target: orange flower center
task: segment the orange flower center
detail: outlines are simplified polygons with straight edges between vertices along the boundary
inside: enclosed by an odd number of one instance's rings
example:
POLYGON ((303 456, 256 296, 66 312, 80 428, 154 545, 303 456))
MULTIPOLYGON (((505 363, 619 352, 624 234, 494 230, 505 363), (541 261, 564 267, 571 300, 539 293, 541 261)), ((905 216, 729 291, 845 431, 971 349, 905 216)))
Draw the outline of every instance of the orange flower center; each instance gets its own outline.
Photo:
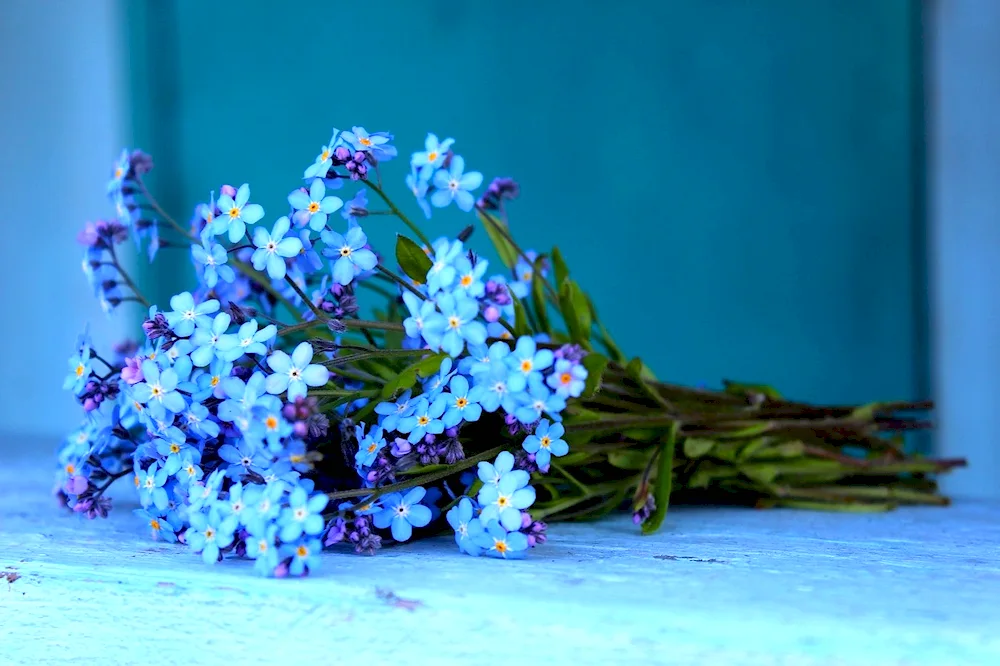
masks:
POLYGON ((320 209, 320 204, 314 201, 309 204, 308 209, 309 213, 317 213, 320 209))

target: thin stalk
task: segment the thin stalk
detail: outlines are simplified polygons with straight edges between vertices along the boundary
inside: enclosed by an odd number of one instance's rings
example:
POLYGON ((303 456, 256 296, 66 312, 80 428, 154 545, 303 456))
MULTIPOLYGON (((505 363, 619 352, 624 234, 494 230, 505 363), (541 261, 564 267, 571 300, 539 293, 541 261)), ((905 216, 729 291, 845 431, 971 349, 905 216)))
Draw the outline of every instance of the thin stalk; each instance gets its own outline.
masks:
POLYGON ((418 238, 426 247, 431 247, 431 242, 416 225, 407 218, 389 198, 378 184, 374 183, 366 179, 362 179, 362 182, 375 192, 389 207, 392 213, 402 221, 418 238))

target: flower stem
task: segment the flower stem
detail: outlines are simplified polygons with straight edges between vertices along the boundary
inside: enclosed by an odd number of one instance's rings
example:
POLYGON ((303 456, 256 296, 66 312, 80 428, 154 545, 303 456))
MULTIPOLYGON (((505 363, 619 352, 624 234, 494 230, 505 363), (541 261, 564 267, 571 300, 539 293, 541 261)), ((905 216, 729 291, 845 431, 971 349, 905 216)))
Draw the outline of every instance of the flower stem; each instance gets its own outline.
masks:
POLYGON ((132 279, 127 272, 121 265, 117 256, 113 243, 109 243, 108 245, 112 260, 114 266, 127 285, 133 292, 138 301, 148 309, 151 305, 141 292, 136 284, 132 279))
POLYGON ((422 300, 427 300, 427 297, 412 286, 400 277, 380 264, 376 264, 376 269, 381 273, 397 284, 406 289, 422 300))
POLYGON ((428 247, 431 247, 431 242, 414 223, 409 220, 388 197, 384 192, 380 186, 367 179, 361 180, 380 197, 389 207, 392 213, 396 216, 408 227, 409 227, 422 243, 428 247))

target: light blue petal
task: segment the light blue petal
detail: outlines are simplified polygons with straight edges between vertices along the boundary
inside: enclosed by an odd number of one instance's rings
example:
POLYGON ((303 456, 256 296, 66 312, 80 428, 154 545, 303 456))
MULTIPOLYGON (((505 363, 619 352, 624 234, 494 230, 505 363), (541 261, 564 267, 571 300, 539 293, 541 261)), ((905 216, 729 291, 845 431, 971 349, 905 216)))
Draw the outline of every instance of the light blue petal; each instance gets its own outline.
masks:
POLYGON ((429 524, 432 518, 432 512, 430 508, 423 505, 417 504, 410 507, 410 510, 408 518, 411 525, 415 527, 423 527, 429 524))
MULTIPOLYGON (((288 202, 294 209, 299 210, 307 209, 311 201, 310 196, 305 192, 301 190, 296 190, 288 195, 288 202)), ((314 182, 323 182, 318 180, 314 182)))
POLYGON ((445 189, 438 189, 433 192, 430 197, 430 202, 434 207, 441 208, 445 207, 451 203, 452 197, 445 184, 445 189))
POLYGON ((399 542, 406 542, 412 535, 412 525, 404 519, 396 517, 391 521, 391 532, 394 539, 399 542))
POLYGON ((377 257, 374 252, 367 249, 360 249, 353 252, 351 256, 353 263, 363 270, 371 270, 377 265, 377 257))
POLYGON ((271 278, 276 280, 283 279, 286 274, 286 265, 284 259, 275 254, 269 256, 267 260, 267 273, 271 278))

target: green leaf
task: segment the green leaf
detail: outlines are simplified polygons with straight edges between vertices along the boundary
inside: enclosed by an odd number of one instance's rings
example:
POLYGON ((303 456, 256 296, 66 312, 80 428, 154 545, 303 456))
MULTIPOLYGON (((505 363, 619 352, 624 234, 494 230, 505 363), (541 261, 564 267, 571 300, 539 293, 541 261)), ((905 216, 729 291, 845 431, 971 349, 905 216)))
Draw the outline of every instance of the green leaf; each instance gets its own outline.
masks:
POLYGON ((747 396, 758 394, 762 395, 771 400, 782 400, 780 393, 772 387, 760 384, 745 384, 726 380, 723 382, 725 392, 736 395, 747 396))
POLYGON ((416 384, 418 377, 427 377, 439 371, 442 362, 449 355, 441 353, 429 356, 414 363, 399 373, 383 386, 380 396, 382 400, 390 399, 399 392, 411 388, 416 384))
POLYGON ((403 272, 417 283, 422 284, 427 281, 427 275, 433 264, 429 256, 412 240, 402 235, 397 235, 395 253, 398 264, 403 272))
POLYGON ((532 303, 540 332, 547 334, 551 334, 551 327, 548 315, 544 289, 545 285, 545 281, 542 277, 542 263, 544 255, 540 255, 535 261, 533 267, 532 292, 532 303))
POLYGON ((569 276, 569 271, 567 266, 558 247, 553 247, 551 257, 554 269, 555 277, 555 285, 561 285, 569 276))
POLYGON ((609 363, 609 359, 607 357, 595 352, 591 352, 584 356, 582 363, 588 374, 583 392, 579 397, 585 399, 593 397, 600 387, 605 372, 609 363))
POLYGON ((663 442, 659 456, 657 476, 653 492, 655 507, 654 511, 642 525, 642 534, 647 535, 655 533, 661 526, 666 516, 669 504, 672 487, 674 454, 679 426, 679 422, 674 422, 670 428, 663 442))
POLYGON ((507 239, 505 232, 507 231, 505 223, 490 215, 486 214, 481 211, 477 211, 477 215, 482 223, 502 262, 508 269, 513 269, 517 261, 518 253, 512 244, 507 239))
POLYGON ((650 452, 632 449, 622 449, 613 451, 608 454, 608 462, 613 466, 622 470, 637 471, 641 471, 645 469, 649 462, 650 452))
POLYGON ((560 286, 559 298, 561 311, 572 339, 579 344, 588 346, 591 332, 592 320, 589 301, 584 293, 574 281, 567 279, 560 286))
POLYGON ((876 411, 878 411, 881 407, 881 403, 876 402, 858 407, 853 410, 850 415, 850 419, 853 420, 868 422, 874 420, 876 411))
POLYGON ((716 445, 715 441, 708 439, 688 437, 684 440, 683 449, 685 456, 692 459, 707 455, 716 445))
POLYGON ((520 300, 510 293, 513 303, 515 315, 515 320, 513 324, 514 330, 514 336, 518 338, 527 335, 531 335, 531 328, 526 309, 520 300))
POLYGON ((780 470, 775 465, 761 464, 750 464, 740 466, 740 470, 744 475, 753 480, 765 484, 772 484, 778 475, 780 470))

